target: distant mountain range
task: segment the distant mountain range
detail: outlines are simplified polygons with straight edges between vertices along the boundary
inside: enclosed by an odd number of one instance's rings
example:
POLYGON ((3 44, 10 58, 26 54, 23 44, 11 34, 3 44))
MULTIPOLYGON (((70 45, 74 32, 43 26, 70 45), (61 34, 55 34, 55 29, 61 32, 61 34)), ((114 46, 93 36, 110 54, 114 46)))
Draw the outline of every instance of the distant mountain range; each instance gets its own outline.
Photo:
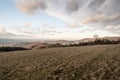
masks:
MULTIPOLYGON (((24 40, 20 39, 21 40, 17 39, 0 39, 0 46, 12 46, 12 47, 14 46, 17 47, 15 46, 19 47, 23 47, 31 49, 37 49, 46 47, 50 47, 52 45, 53 46, 57 44, 57 46, 61 45, 65 46, 63 45, 77 44, 84 42, 96 41, 95 40, 95 38, 86 38, 84 39, 72 41, 64 40, 30 40, 24 39, 26 40, 22 39, 24 40)), ((98 39, 106 39, 112 41, 118 41, 116 40, 120 39, 120 37, 103 37, 98 39)))
POLYGON ((1 39, 0 40, 0 47, 3 46, 14 46, 18 44, 24 44, 33 42, 37 42, 41 40, 31 39, 7 39, 3 38, 1 39))

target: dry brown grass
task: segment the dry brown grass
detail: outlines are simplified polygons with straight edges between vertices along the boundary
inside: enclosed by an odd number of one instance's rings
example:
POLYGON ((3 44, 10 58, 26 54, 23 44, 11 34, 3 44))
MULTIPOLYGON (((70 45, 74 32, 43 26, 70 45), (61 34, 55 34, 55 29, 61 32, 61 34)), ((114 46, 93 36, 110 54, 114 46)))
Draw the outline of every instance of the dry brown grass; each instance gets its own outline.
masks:
POLYGON ((0 53, 0 80, 120 80, 120 45, 97 45, 93 46, 89 46, 73 47, 53 48, 37 50, 22 51, 10 52, 4 53, 0 53))

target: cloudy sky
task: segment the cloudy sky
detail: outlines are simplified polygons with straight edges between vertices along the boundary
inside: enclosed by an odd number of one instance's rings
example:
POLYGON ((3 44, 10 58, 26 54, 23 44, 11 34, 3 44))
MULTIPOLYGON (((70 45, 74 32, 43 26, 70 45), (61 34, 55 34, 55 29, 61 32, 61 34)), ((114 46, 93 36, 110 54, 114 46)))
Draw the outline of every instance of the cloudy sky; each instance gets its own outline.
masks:
POLYGON ((18 38, 37 39, 59 39, 74 40, 91 37, 96 34, 100 36, 100 37, 109 36, 120 36, 120 0, 0 0, 0 38, 18 38))

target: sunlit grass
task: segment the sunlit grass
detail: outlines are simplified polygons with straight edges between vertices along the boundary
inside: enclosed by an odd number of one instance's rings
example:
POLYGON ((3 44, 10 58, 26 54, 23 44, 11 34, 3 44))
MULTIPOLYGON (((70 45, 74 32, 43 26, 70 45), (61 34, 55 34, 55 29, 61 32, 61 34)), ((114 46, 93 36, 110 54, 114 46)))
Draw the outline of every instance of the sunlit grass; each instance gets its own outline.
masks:
POLYGON ((2 53, 1 51, 0 56, 0 80, 120 80, 120 45, 96 45, 94 46, 90 46, 72 47, 52 48, 37 50, 21 51, 2 53))

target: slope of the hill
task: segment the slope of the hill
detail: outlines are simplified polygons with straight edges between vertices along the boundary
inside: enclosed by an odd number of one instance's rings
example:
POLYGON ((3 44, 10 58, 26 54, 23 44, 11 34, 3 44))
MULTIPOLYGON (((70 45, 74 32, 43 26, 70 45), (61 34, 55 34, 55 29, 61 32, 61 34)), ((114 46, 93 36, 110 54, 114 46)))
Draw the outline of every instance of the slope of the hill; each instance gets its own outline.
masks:
POLYGON ((118 44, 116 45, 100 45, 90 46, 72 47, 53 48, 52 48, 37 50, 21 51, 2 53, 0 53, 0 80, 120 80, 120 45, 118 44))

